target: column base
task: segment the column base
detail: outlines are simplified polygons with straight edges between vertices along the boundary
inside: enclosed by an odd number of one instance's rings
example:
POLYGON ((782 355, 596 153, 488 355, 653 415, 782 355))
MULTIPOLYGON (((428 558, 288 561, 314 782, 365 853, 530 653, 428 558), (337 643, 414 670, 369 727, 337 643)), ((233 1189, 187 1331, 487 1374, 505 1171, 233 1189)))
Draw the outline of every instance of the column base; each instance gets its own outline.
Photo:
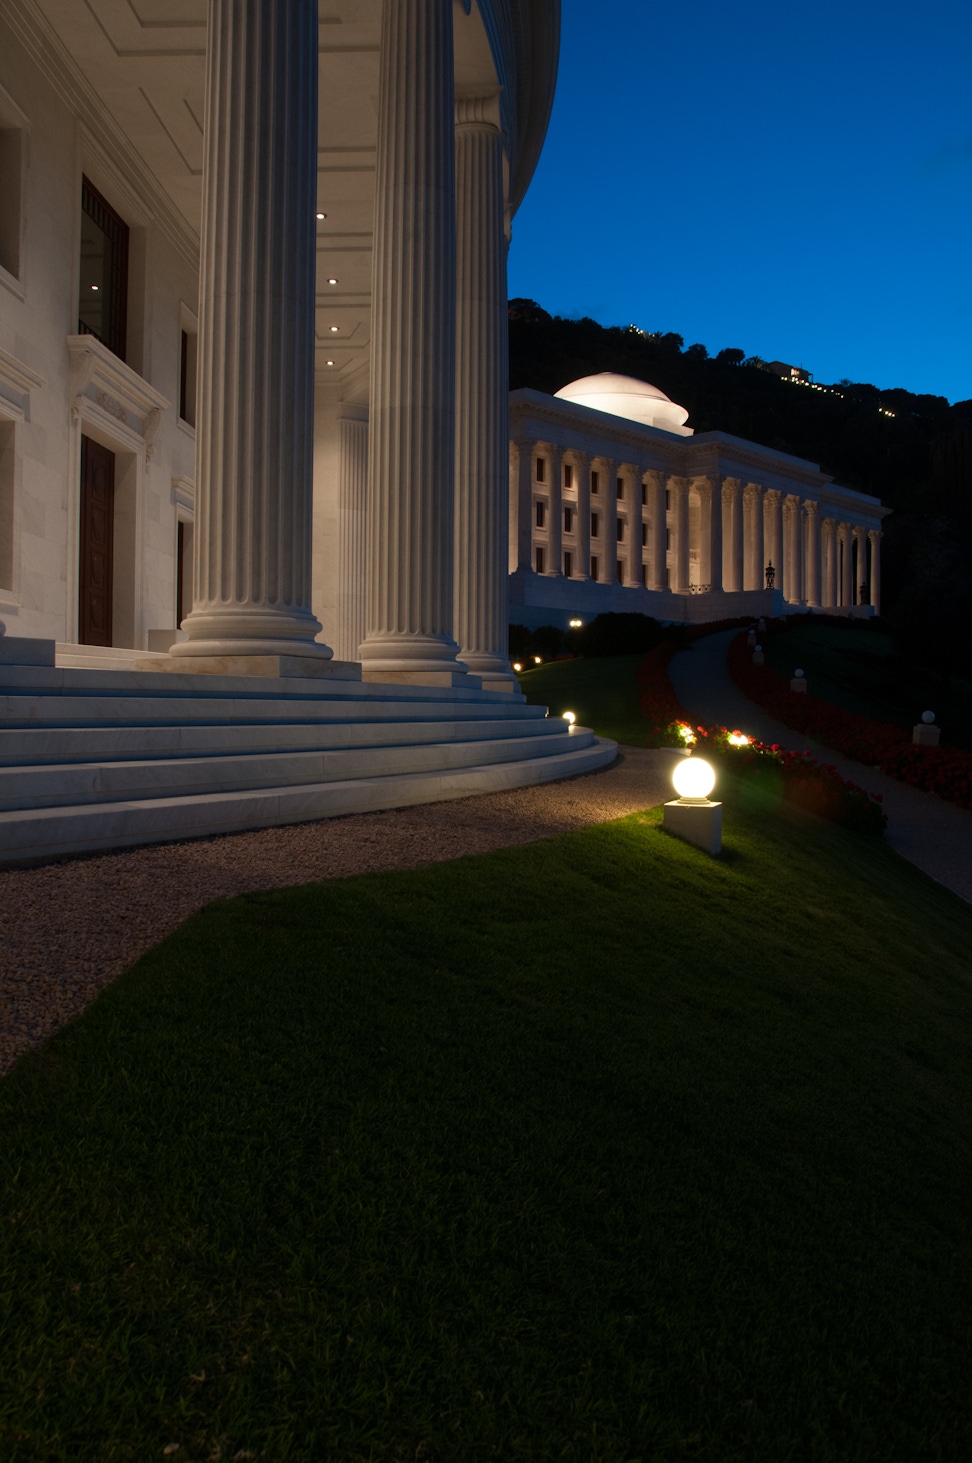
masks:
POLYGON ((362 680, 361 667, 357 662, 341 661, 313 656, 291 655, 226 654, 155 657, 135 661, 135 670, 166 673, 232 676, 255 676, 283 679, 327 679, 357 681, 362 680))

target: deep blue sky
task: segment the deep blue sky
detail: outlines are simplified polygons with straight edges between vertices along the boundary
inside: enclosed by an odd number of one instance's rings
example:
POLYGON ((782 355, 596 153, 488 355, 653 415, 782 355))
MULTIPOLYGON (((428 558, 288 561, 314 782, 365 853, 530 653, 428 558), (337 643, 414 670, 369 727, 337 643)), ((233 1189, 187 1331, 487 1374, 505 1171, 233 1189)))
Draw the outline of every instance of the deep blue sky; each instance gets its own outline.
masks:
POLYGON ((972 398, 972 9, 967 0, 802 0, 563 0, 563 42, 556 100, 543 157, 514 225, 509 294, 534 298, 550 312, 683 334, 685 340, 806 366, 821 382, 847 378, 961 399, 972 398))

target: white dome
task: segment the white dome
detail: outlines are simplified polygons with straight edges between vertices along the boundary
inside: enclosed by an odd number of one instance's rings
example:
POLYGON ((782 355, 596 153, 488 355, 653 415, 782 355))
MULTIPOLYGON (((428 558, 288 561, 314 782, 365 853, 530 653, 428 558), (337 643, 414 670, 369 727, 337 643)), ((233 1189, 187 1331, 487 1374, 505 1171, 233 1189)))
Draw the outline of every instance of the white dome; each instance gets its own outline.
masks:
POLYGON ((691 435, 693 430, 684 426, 688 416, 686 409, 674 403, 657 387, 634 378, 610 372, 602 372, 572 382, 555 393, 556 397, 596 410, 658 428, 679 435, 691 435))

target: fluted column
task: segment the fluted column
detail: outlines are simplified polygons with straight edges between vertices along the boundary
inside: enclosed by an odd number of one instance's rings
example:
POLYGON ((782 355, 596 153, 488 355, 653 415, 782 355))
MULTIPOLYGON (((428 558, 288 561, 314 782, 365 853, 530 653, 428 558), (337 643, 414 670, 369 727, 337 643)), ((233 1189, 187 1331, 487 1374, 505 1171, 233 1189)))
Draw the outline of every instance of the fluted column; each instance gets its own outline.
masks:
POLYGON ((549 507, 546 527, 547 533, 548 562, 546 568, 546 573, 562 577, 563 571, 562 552, 563 536, 563 449, 555 444, 547 444, 545 449, 549 475, 549 507))
POLYGON ((648 489, 649 546, 648 588, 657 591, 665 591, 667 587, 666 562, 667 532, 665 474, 654 470, 646 474, 648 489))
POLYGON ((744 576, 743 587, 747 590, 757 590, 763 588, 765 583, 763 494, 760 485, 750 482, 743 491, 744 547, 744 576))
POLYGON ((855 602, 860 603, 870 602, 865 600, 861 590, 866 588, 869 580, 867 559, 868 541, 867 531, 860 525, 854 527, 854 538, 858 548, 857 561, 857 570, 855 587, 855 602))
POLYGON ((807 604, 812 607, 820 607, 822 603, 821 584, 821 545, 819 507, 817 501, 812 499, 805 502, 806 557, 806 574, 805 599, 807 604))
POLYGON ((783 548, 782 495, 778 489, 768 489, 764 496, 766 539, 765 549, 767 562, 763 567, 763 583, 765 587, 765 571, 770 563, 776 569, 775 588, 784 591, 785 572, 783 548))
POLYGON ((602 518, 602 535, 601 540, 603 555, 602 581, 611 584, 617 584, 616 566, 617 562, 617 504, 616 491, 617 463, 614 459, 601 458, 602 480, 601 498, 602 518))
POLYGON ((825 516, 821 519, 820 526, 822 562, 822 584, 821 603, 824 608, 831 608, 837 605, 837 574, 835 524, 833 519, 825 516))
POLYGON ((700 480, 696 485, 700 495, 700 529, 699 580, 701 584, 708 585, 712 592, 722 591, 723 533, 723 496, 719 479, 710 477, 700 480))
POLYGON ((802 524, 800 499, 794 495, 787 495, 783 507, 784 529, 784 594, 788 603, 800 604, 803 596, 802 585, 802 524))
POLYGON ((870 530, 868 534, 871 548, 871 571, 870 584, 871 594, 870 599, 876 615, 880 615, 881 611, 880 543, 882 534, 880 530, 870 530))
POLYGON ((581 452, 575 450, 573 454, 575 461, 575 471, 577 482, 577 498, 576 549, 574 571, 574 578, 589 580, 591 544, 590 526, 591 504, 590 482, 591 462, 590 454, 581 452))
POLYGON ((838 532, 841 562, 840 579, 840 603, 843 608, 854 604, 853 582, 852 545, 850 526, 847 522, 840 522, 838 532))
POLYGON ((735 478, 726 478, 723 487, 724 515, 726 504, 726 489, 729 488, 730 530, 729 539, 728 572, 723 581, 725 588, 731 592, 740 592, 743 587, 744 538, 743 531, 742 500, 742 482, 735 478))
POLYGON ((636 464, 625 464, 623 471, 629 486, 630 502, 626 503, 627 511, 627 531, 628 543, 626 556, 627 576, 626 583, 632 587, 642 587, 642 528, 643 516, 642 493, 642 475, 640 467, 636 464))
POLYGON ((674 512, 674 570, 672 587, 675 593, 685 594, 689 592, 690 578, 689 499, 689 483, 687 479, 679 477, 671 477, 668 481, 668 486, 671 493, 674 512))
POLYGON ((202 667, 200 657, 284 655, 326 660, 332 651, 314 639, 321 626, 310 610, 317 172, 317 0, 248 0, 211 0, 204 133, 196 465, 193 608, 182 624, 190 637, 171 649, 190 669, 202 667))
POLYGON ((338 623, 335 634, 335 650, 342 659, 353 660, 365 632, 366 596, 366 529, 368 420, 343 416, 340 420, 338 539, 338 623))
POLYGON ((380 54, 373 261, 368 532, 368 624, 360 653, 365 677, 450 684, 455 673, 465 674, 452 633, 454 520, 456 242, 452 7, 443 0, 398 0, 383 6, 380 54))
POLYGON ((497 95, 458 97, 455 110, 457 238, 455 557, 453 634, 460 647, 459 659, 494 689, 516 684, 506 652, 508 637, 507 580, 504 559, 509 520, 507 459, 509 422, 504 156, 497 95))
POLYGON ((511 466, 511 475, 515 471, 515 482, 513 488, 515 511, 511 518, 511 570, 532 570, 533 506, 533 485, 535 444, 532 439, 517 439, 513 445, 515 456, 515 464, 511 466))

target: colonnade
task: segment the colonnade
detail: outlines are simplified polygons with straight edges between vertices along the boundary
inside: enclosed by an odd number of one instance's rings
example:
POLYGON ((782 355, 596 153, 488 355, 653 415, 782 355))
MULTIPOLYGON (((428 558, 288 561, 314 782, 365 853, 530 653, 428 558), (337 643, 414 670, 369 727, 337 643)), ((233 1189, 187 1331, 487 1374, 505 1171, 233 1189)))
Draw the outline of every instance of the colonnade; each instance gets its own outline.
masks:
POLYGON ((767 569, 772 565, 774 586, 789 603, 832 609, 867 602, 880 609, 880 530, 838 519, 825 502, 727 475, 684 476, 534 438, 520 437, 510 447, 512 502, 509 548, 511 569, 683 594, 750 591, 767 587, 767 569))
MULTIPOLYGON (((507 655, 506 565, 508 394, 506 358, 506 156, 495 83, 455 96, 452 7, 439 0, 398 0, 383 7, 379 81, 366 504, 361 464, 365 428, 343 423, 340 563, 356 579, 339 590, 348 631, 365 617, 359 652, 365 678, 462 685, 471 667, 497 689, 515 685, 507 655)), ((332 654, 310 609, 318 116, 316 0, 212 0, 205 128, 200 286, 194 609, 183 623, 189 638, 172 648, 188 669, 212 669, 212 659, 281 656, 320 662, 332 654)))

